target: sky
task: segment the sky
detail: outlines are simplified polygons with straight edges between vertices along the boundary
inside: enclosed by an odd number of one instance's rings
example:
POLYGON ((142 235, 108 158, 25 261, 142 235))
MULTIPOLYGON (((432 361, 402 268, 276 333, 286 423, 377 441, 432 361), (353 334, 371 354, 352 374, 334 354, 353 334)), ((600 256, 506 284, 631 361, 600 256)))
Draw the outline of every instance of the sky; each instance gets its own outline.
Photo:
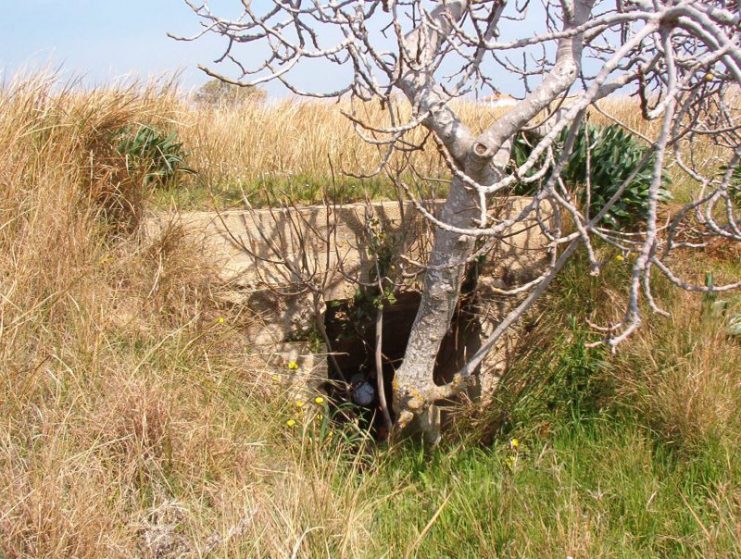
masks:
MULTIPOLYGON (((187 90, 194 89, 209 79, 196 65, 210 63, 221 54, 219 48, 222 44, 218 37, 206 36, 194 42, 180 42, 167 37, 168 32, 178 35, 192 35, 200 29, 197 18, 182 0, 0 0, 0 84, 16 76, 47 70, 57 71, 63 81, 81 78, 83 85, 92 87, 126 79, 158 77, 179 72, 181 85, 187 90)), ((348 82, 335 66, 316 67, 322 61, 300 65, 290 76, 301 88, 330 90, 348 82)), ((241 2, 237 0, 208 0, 212 10, 223 17, 237 17, 241 12, 241 2)), ((279 83, 264 86, 272 97, 288 95, 279 83)), ((503 40, 523 30, 518 25, 503 26, 503 40)), ((507 73, 498 79, 505 90, 515 82, 507 73)), ((250 50, 241 50, 242 56, 257 58, 259 53, 250 45, 250 50)), ((257 5, 264 0, 254 0, 257 5)))
MULTIPOLYGON (((177 42, 167 37, 167 32, 188 36, 198 30, 197 19, 182 0, 0 0, 0 79, 5 82, 18 74, 50 69, 59 71, 63 78, 83 78, 83 84, 93 86, 128 77, 153 77, 180 71, 182 85, 187 88, 196 87, 209 79, 196 67, 198 63, 207 64, 217 55, 219 42, 213 38, 204 38, 194 43, 177 42)), ((229 13, 229 8, 239 7, 239 2, 220 0, 210 3, 216 7, 222 4, 221 13, 229 13)))
MULTIPOLYGON (((207 35, 194 42, 175 41, 166 34, 191 36, 200 30, 199 21, 183 0, 0 0, 0 83, 39 71, 56 71, 63 81, 82 78, 82 85, 91 87, 121 80, 168 76, 178 72, 181 85, 188 91, 211 79, 198 68, 198 64, 214 67, 211 63, 222 53, 223 43, 218 37, 207 35)), ((336 71, 328 73, 317 69, 315 65, 305 64, 292 73, 298 85, 305 87, 318 83, 324 88, 346 83, 346 77, 336 71)), ((242 11, 241 0, 209 0, 210 9, 221 17, 238 17, 242 11)), ((273 97, 290 95, 278 82, 261 86, 273 97)), ((250 57, 250 50, 241 49, 241 55, 250 57)))

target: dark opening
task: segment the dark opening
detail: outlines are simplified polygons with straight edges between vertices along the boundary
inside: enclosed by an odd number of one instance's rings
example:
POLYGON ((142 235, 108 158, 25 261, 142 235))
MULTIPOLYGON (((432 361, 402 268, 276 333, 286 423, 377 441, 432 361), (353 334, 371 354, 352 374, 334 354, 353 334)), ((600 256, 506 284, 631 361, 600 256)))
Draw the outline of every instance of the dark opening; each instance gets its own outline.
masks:
MULTIPOLYGON (((344 398, 353 400, 366 411, 365 423, 376 433, 382 422, 376 390, 375 339, 376 308, 371 304, 363 304, 351 299, 330 302, 325 316, 325 326, 332 345, 331 349, 335 359, 328 358, 329 378, 339 385, 350 385, 350 391, 343 394, 344 398), (372 387, 372 396, 366 401, 372 387)), ((448 332, 437 355, 434 377, 437 384, 449 382, 453 376, 480 347, 480 326, 471 297, 465 294, 461 299, 448 332)), ((402 363, 409 337, 420 302, 420 293, 410 292, 397 295, 395 302, 384 306, 382 351, 383 355, 383 377, 386 396, 390 407, 392 384, 395 372, 402 363)))

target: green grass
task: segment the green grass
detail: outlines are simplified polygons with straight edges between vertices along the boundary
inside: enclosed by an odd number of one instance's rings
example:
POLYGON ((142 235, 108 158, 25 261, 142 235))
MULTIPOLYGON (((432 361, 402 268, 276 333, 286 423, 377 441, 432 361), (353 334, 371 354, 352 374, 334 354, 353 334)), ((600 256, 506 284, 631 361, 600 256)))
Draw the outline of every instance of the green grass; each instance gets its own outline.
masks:
MULTIPOLYGON (((408 443, 390 450, 378 449, 362 457, 330 445, 319 451, 299 430, 280 435, 287 415, 277 412, 275 423, 264 413, 269 453, 296 455, 289 470, 306 484, 298 490, 297 536, 306 529, 305 556, 476 558, 484 557, 625 558, 728 558, 740 555, 737 521, 741 513, 739 425, 705 403, 698 412, 684 414, 683 392, 661 392, 667 387, 689 383, 704 361, 697 359, 699 345, 721 354, 728 363, 705 363, 705 384, 689 385, 693 393, 708 392, 718 402, 741 403, 737 387, 723 385, 723 379, 733 379, 734 357, 738 355, 738 341, 723 335, 723 317, 708 316, 701 296, 685 297, 657 279, 655 286, 660 302, 674 313, 674 321, 653 318, 614 356, 602 348, 585 349, 585 343, 596 338, 583 321, 594 312, 603 316, 630 273, 630 262, 617 260, 609 248, 598 251, 605 264, 601 277, 589 277, 583 254, 570 263, 526 326, 515 363, 503 380, 494 405, 466 418, 441 448, 431 450, 408 443), (348 552, 338 538, 341 529, 358 533, 360 521, 367 535, 361 548, 348 552), (316 527, 330 521, 343 528, 324 534, 316 527)), ((176 497, 187 500, 197 482, 176 472, 167 479, 176 497)), ((227 459, 214 471, 204 468, 208 483, 220 483, 231 476, 227 459)), ((230 395, 224 414, 256 405, 230 395)), ((186 355, 179 365, 183 378, 191 377, 192 356, 186 355)), ((719 274, 738 274, 738 262, 716 265, 719 274)), ((247 557, 255 550, 246 540, 242 553, 247 557)), ((254 427, 240 414, 245 432, 254 427)), ((696 261, 697 271, 711 263, 696 261)))
POLYGON ((603 349, 585 349, 584 344, 595 337, 584 324, 584 317, 608 304, 604 287, 620 286, 629 272, 629 263, 614 260, 609 250, 602 253, 607 263, 600 279, 588 276, 584 257, 577 258, 566 270, 529 324, 517 360, 503 380, 494 405, 460 427, 461 439, 433 452, 409 445, 384 455, 374 481, 377 493, 390 495, 377 510, 372 532, 376 544, 369 556, 466 557, 590 557, 640 558, 733 557, 740 553, 737 521, 741 513, 739 421, 724 421, 724 397, 737 407, 741 393, 723 381, 737 377, 738 341, 723 335, 723 318, 704 316, 701 297, 687 300, 657 280, 657 291, 675 315, 675 322, 653 320, 616 357, 603 349), (687 384, 697 394, 710 391, 719 409, 707 405, 700 414, 690 414, 690 401, 671 408, 672 386, 687 384), (703 381, 693 384, 692 375, 701 373, 697 345, 718 345, 728 363, 718 363, 704 371, 703 381), (645 379, 660 383, 658 389, 645 379))
POLYGON ((398 491, 379 511, 373 533, 381 544, 371 555, 379 556, 391 541, 390 557, 413 551, 420 557, 628 557, 689 557, 730 556, 741 551, 735 537, 733 489, 740 472, 728 447, 709 445, 706 451, 688 460, 680 460, 662 445, 657 445, 652 433, 631 420, 617 422, 604 416, 560 425, 550 438, 521 439, 518 452, 504 440, 487 449, 451 447, 428 457, 422 451, 409 450, 392 455, 382 468, 377 483, 382 491, 398 491), (430 522, 427 534, 420 536, 430 522))
MULTIPOLYGON (((740 476, 741 339, 727 334, 725 320, 741 308, 739 295, 718 294, 729 303, 725 316, 698 296, 680 293, 656 279, 657 301, 673 314, 671 320, 651 318, 614 355, 583 346, 593 336, 583 324, 586 317, 613 321, 619 313, 630 264, 599 248, 606 265, 599 278, 589 277, 583 257, 572 262, 526 323, 516 357, 491 408, 467 410, 442 447, 431 451, 409 444, 389 449, 363 447, 356 429, 315 435, 315 416, 301 415, 277 370, 253 353, 243 330, 253 319, 243 305, 217 299, 219 283, 200 250, 177 225, 151 238, 128 238, 99 218, 116 205, 135 216, 151 192, 111 149, 110 134, 145 121, 163 125, 176 119, 175 108, 157 96, 134 97, 130 91, 52 95, 53 83, 43 80, 17 86, 0 97, 0 177, 5 177, 0 232, 0 509, 0 556, 97 559, 101 557, 369 557, 677 557, 727 558, 740 556, 738 537, 741 508, 740 476)), ((673 262, 684 276, 702 282, 709 269, 718 285, 741 275, 741 260, 732 247, 719 245, 694 255, 680 254, 673 262)), ((189 188, 154 192, 161 207, 212 207, 204 176, 188 176, 189 188)), ((301 201, 319 201, 325 180, 268 179, 247 189, 260 205, 260 189, 289 189, 301 201)), ((244 145, 232 140, 244 119, 230 119, 205 161, 219 161, 231 145, 239 172, 244 145)), ((350 200, 384 195, 381 182, 357 183, 361 194, 339 191, 350 200)), ((295 169, 307 153, 296 135, 286 138, 296 157, 274 168, 295 169)), ((241 186, 233 180, 223 188, 238 206, 241 186)), ((273 152, 275 142, 258 138, 254 144, 273 152)), ((219 185, 222 169, 213 169, 211 182, 219 185)))
MULTIPOLYGON (((245 198, 254 207, 266 207, 272 205, 279 205, 289 200, 296 205, 322 204, 327 199, 332 203, 343 204, 363 201, 367 199, 376 200, 397 200, 399 194, 396 186, 390 181, 384 178, 358 179, 346 176, 336 180, 331 177, 304 176, 284 177, 267 176, 260 180, 245 182, 231 180, 210 186, 197 178, 189 183, 170 185, 152 192, 147 204, 156 209, 165 209, 175 207, 183 211, 192 210, 243 208, 245 198)), ((425 197, 436 197, 445 196, 446 185, 439 185, 434 192, 425 193, 425 197)))

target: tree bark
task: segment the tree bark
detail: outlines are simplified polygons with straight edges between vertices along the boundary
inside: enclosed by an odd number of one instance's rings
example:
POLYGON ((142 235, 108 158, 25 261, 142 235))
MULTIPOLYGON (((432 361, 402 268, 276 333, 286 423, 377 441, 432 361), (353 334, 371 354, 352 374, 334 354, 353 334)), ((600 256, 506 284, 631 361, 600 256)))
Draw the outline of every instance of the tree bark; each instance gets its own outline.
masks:
MULTIPOLYGON (((393 404, 397 417, 397 426, 403 430, 416 418, 416 428, 423 433, 427 443, 435 444, 440 438, 440 414, 435 403, 438 398, 438 388, 435 383, 433 374, 440 346, 449 329, 454 315, 466 269, 466 262, 474 253, 475 237, 437 227, 425 277, 421 300, 401 367, 396 371, 394 379, 393 404)), ((477 191, 458 178, 454 178, 440 216, 442 222, 454 227, 472 228, 480 211, 477 191)), ((480 168, 473 153, 467 158, 466 175, 480 183, 491 184, 500 178, 509 158, 511 142, 507 142, 484 168, 480 168)))
MULTIPOLYGON (((445 391, 437 389, 433 376, 438 350, 451 324, 465 270, 465 261, 473 254, 475 239, 438 226, 423 287, 421 303, 411 332, 404 360, 394 377, 393 403, 399 429, 404 429, 415 420, 428 442, 435 443, 439 438, 439 415, 435 403, 445 391)), ((482 185, 492 185, 500 178, 508 162, 513 138, 519 130, 570 87, 579 74, 583 44, 582 33, 559 40, 555 64, 539 85, 521 102, 471 142, 467 129, 447 110, 432 115, 425 124, 436 133, 468 177, 482 185)), ((479 211, 479 196, 476 190, 455 176, 442 211, 441 222, 459 228, 473 228, 479 211)), ((594 0, 575 0, 570 19, 565 24, 565 29, 581 26, 590 16, 594 0)), ((419 87, 415 82, 424 76, 411 72, 402 82, 407 84, 406 93, 412 100, 426 90, 428 101, 435 98, 435 89, 419 87)))
MULTIPOLYGON (((434 408, 432 393, 435 387, 433 373, 440 345, 450 326, 458 299, 459 292, 466 265, 450 265, 467 258, 473 253, 474 238, 438 228, 429 262, 430 267, 425 276, 421 301, 409 339, 403 363, 395 375, 393 399, 400 426, 405 428, 415 415, 420 415, 420 427, 430 443, 436 443, 439 436, 439 413, 434 408)), ((469 227, 477 213, 477 196, 475 192, 467 190, 462 181, 455 179, 451 185, 449 195, 442 210, 441 221, 454 226, 469 227)))

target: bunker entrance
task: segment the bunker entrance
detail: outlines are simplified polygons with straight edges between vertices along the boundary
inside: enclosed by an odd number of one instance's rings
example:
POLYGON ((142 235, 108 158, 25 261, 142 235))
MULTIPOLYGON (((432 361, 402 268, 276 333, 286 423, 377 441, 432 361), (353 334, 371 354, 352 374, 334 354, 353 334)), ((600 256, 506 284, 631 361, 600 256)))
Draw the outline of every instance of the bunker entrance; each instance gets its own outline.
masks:
MULTIPOLYGON (((351 401, 364 410, 364 423, 377 434, 383 424, 376 387, 376 309, 371 302, 360 303, 354 299, 329 301, 325 317, 325 327, 331 343, 331 354, 328 358, 329 379, 337 385, 350 386, 341 397, 351 401)), ((438 353, 434 373, 435 383, 442 384, 449 382, 453 376, 478 349, 481 343, 481 327, 470 296, 463 296, 438 353)), ((395 302, 384 306, 382 347, 383 379, 386 396, 390 408, 392 384, 395 372, 402 363, 409 337, 421 299, 419 293, 409 292, 397 295, 395 302)))

